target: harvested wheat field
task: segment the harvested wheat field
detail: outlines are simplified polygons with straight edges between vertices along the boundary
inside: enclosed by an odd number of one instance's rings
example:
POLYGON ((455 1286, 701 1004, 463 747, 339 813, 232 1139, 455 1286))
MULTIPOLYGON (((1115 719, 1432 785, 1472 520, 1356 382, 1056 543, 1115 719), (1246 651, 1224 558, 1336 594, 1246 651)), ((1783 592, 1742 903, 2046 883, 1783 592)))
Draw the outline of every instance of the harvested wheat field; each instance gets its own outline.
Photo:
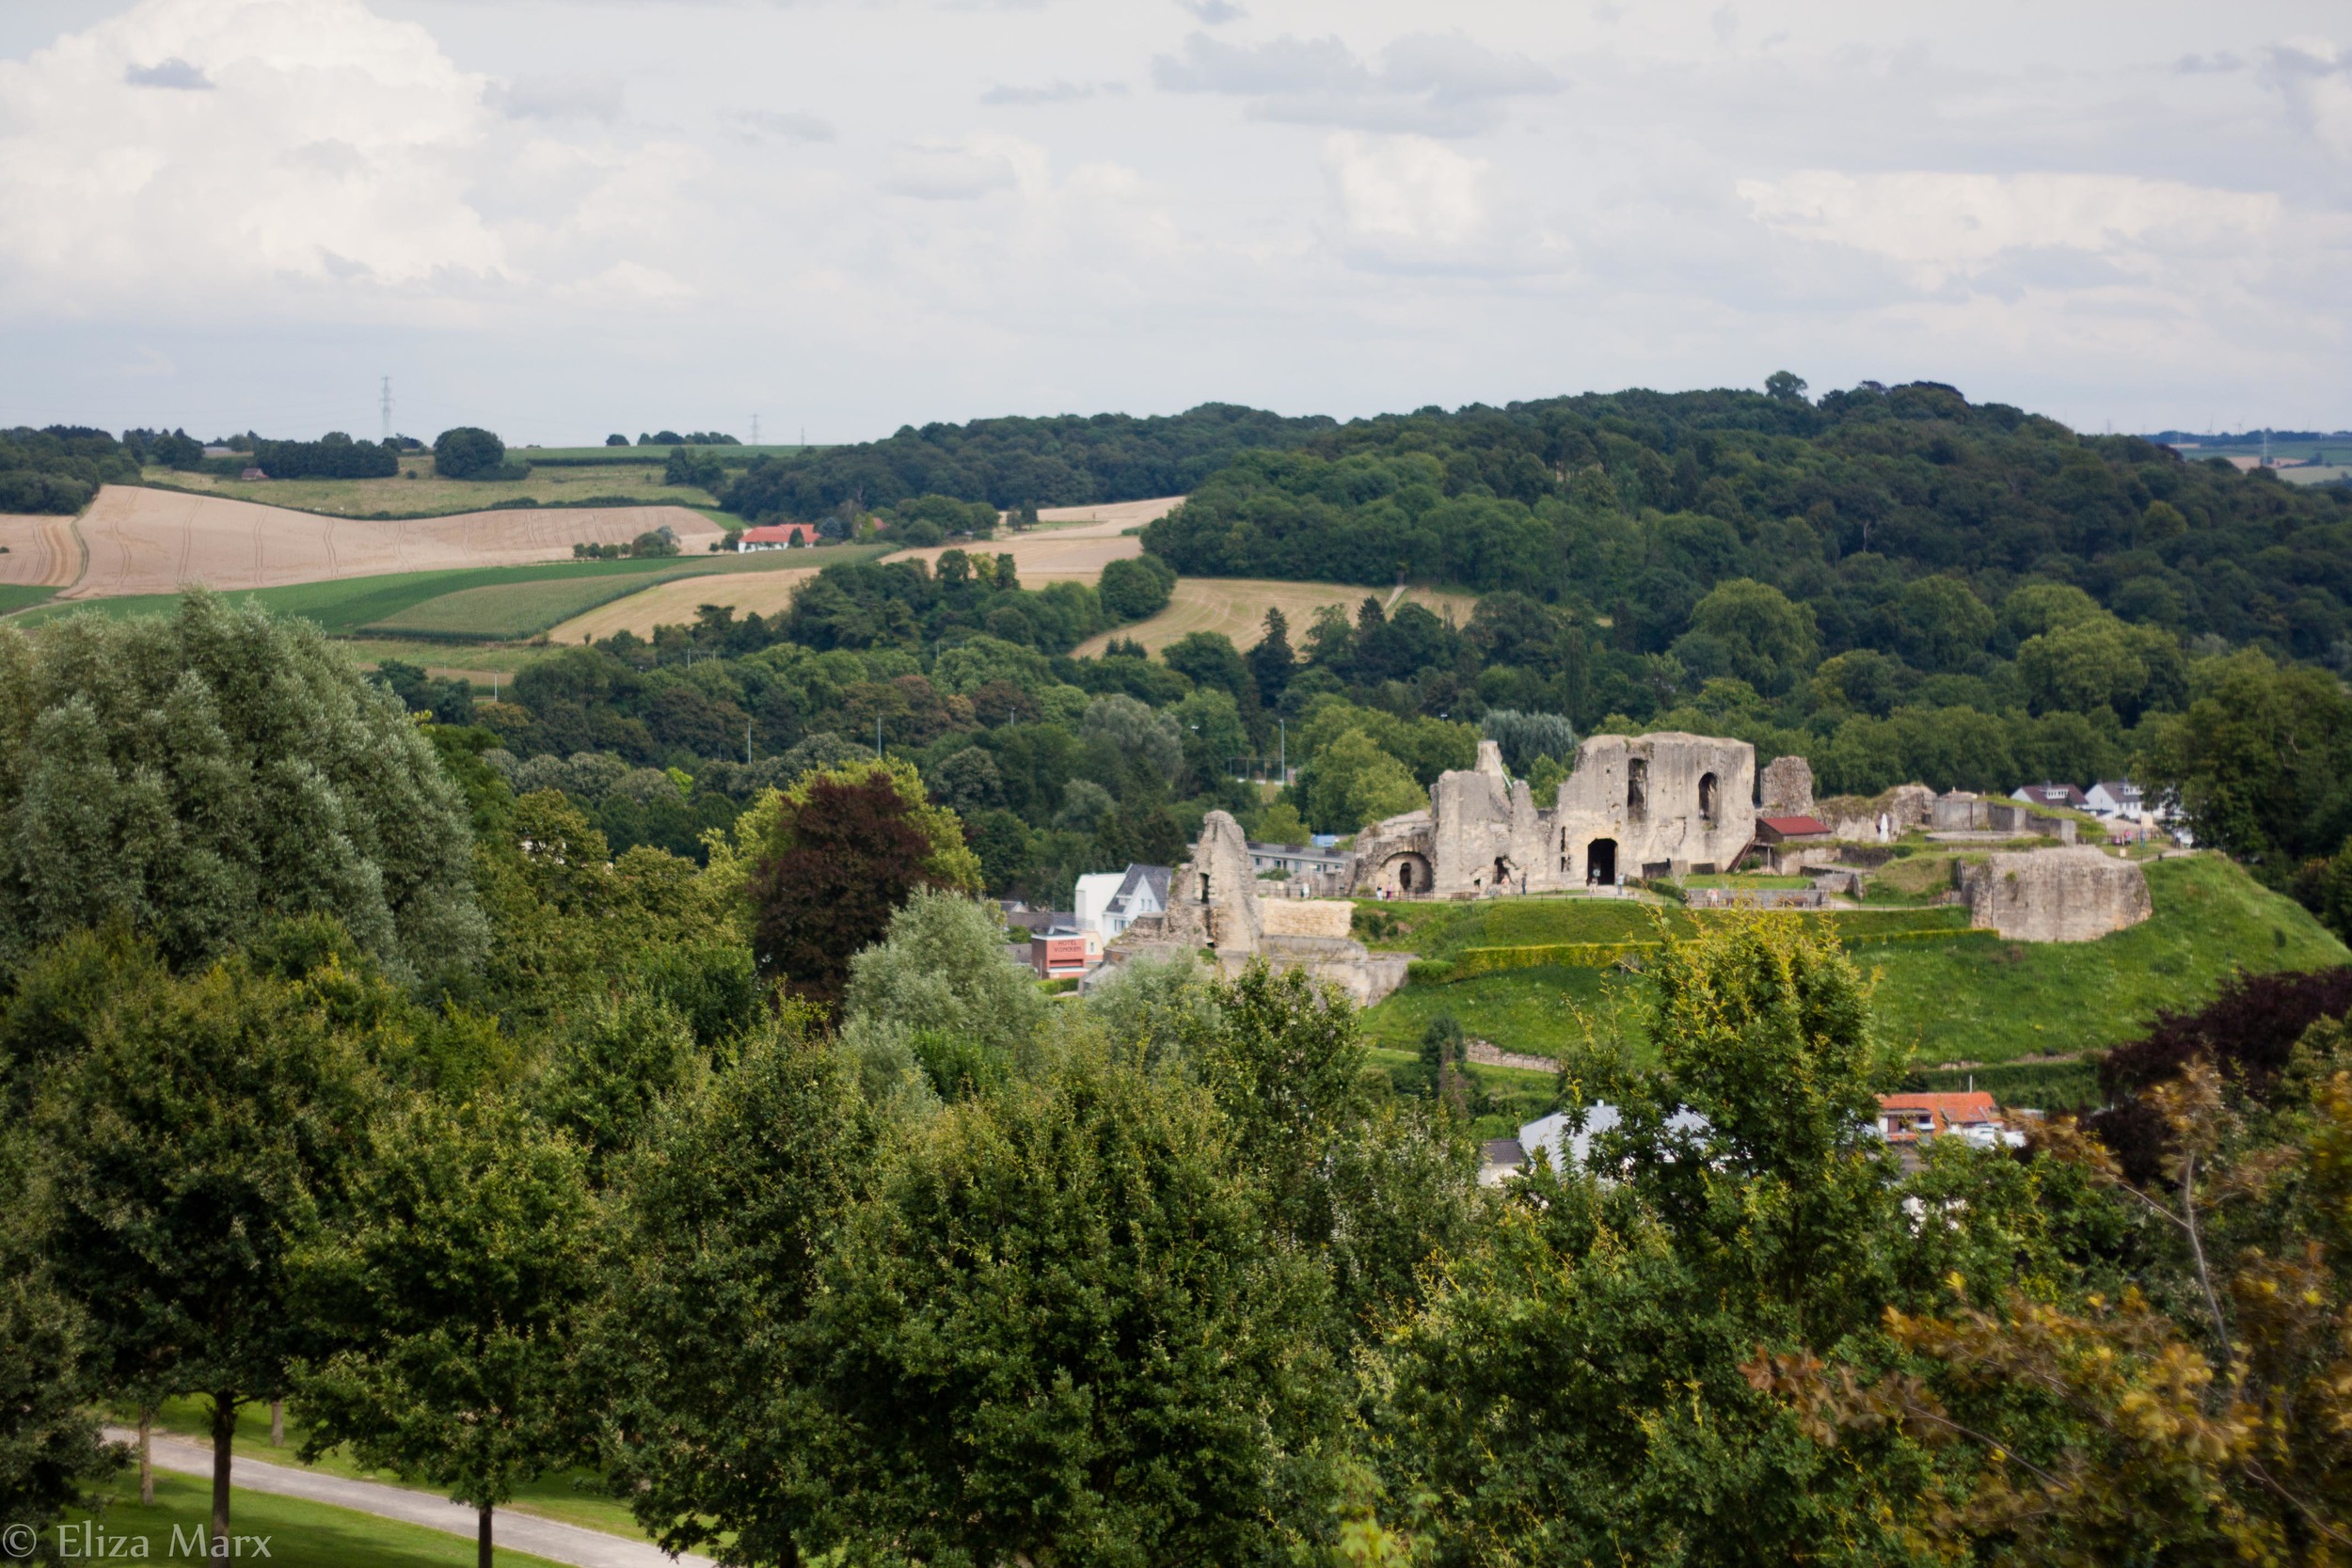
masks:
POLYGON ((621 544, 665 524, 675 531, 684 554, 701 553, 723 533, 706 515, 683 507, 504 510, 405 521, 328 518, 248 502, 108 484, 80 520, 88 568, 59 598, 81 599, 171 593, 191 582, 233 591, 406 572, 566 560, 575 543, 621 544))
POLYGON ((690 625, 704 603, 732 607, 739 619, 755 612, 768 617, 788 609, 792 592, 822 568, 800 567, 677 578, 604 605, 558 625, 548 635, 557 644, 600 640, 625 630, 649 639, 658 624, 690 625))
POLYGON ((1405 602, 1419 603, 1442 618, 1450 612, 1457 625, 1466 623, 1477 601, 1474 594, 1418 588, 1382 589, 1343 584, 1262 579, 1180 578, 1167 608, 1152 618, 1089 640, 1073 651, 1081 656, 1098 655, 1111 639, 1134 640, 1154 653, 1184 636, 1200 631, 1222 633, 1239 648, 1248 649, 1263 639, 1263 621, 1268 608, 1279 608, 1286 618, 1295 648, 1321 606, 1339 605, 1353 618, 1365 596, 1378 596, 1391 610, 1405 602))
POLYGON ((72 582, 81 570, 81 550, 72 515, 0 515, 0 546, 5 546, 8 553, 0 554, 0 584, 24 587, 62 587, 72 582))
POLYGON ((1185 499, 1178 496, 1150 499, 1041 509, 1038 515, 1041 529, 1058 529, 1065 525, 1083 522, 1107 524, 1113 532, 1131 527, 1140 527, 1166 515, 1185 499))
POLYGON ((1061 578, 1094 583, 1106 562, 1141 554, 1140 540, 1122 533, 1162 515, 1183 498, 1147 501, 1117 503, 1096 508, 1073 507, 1040 512, 1041 521, 1062 524, 977 544, 910 549, 889 559, 935 561, 946 548, 964 548, 969 554, 1011 554, 1020 582, 1028 587, 1061 578))

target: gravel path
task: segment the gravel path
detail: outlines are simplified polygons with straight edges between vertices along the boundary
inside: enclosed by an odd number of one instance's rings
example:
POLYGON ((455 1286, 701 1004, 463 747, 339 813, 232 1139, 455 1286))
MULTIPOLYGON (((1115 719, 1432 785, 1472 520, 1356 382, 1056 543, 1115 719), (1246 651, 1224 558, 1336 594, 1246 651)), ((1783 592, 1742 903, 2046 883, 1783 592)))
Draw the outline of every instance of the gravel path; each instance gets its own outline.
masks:
MULTIPOLYGON (((474 1539, 477 1524, 475 1510, 433 1495, 373 1482, 345 1479, 238 1455, 231 1469, 232 1486, 250 1491, 301 1498, 474 1539)), ((650 1544, 501 1509, 493 1521, 497 1545, 581 1568, 671 1568, 675 1562, 692 1568, 713 1568, 708 1559, 690 1554, 675 1560, 650 1544)), ((191 1439, 157 1433, 151 1439, 152 1461, 157 1469, 209 1478, 213 1470, 210 1445, 191 1439)), ((135 1431, 109 1427, 108 1439, 135 1444, 135 1431)))

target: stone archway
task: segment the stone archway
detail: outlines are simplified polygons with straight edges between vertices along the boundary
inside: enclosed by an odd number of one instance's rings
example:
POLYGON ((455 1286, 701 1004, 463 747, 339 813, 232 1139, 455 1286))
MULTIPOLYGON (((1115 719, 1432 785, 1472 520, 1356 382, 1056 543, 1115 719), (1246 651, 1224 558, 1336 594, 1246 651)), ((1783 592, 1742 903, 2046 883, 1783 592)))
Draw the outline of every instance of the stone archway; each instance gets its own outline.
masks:
POLYGON ((1617 842, 1611 838, 1596 838, 1586 846, 1587 883, 1603 886, 1613 886, 1617 873, 1617 842))
POLYGON ((1375 887, 1408 896, 1425 895, 1432 890, 1433 875, 1429 862, 1416 851, 1394 854, 1383 863, 1375 878, 1375 887))

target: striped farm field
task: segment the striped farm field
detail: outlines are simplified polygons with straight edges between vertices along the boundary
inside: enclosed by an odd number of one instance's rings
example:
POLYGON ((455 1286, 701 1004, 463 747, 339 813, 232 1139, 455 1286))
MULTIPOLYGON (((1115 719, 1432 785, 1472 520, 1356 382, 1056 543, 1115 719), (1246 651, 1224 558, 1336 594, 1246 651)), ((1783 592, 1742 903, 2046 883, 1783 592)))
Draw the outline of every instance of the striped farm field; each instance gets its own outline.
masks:
MULTIPOLYGON (((739 619, 756 613, 769 618, 789 608, 792 593, 822 568, 819 564, 800 564, 752 574, 676 578, 604 602, 552 628, 549 641, 561 643, 598 641, 626 630, 649 640, 659 625, 691 625, 704 604, 724 605, 739 619)), ((820 551, 794 551, 793 558, 816 557, 820 551)), ((838 557, 844 552, 826 550, 824 557, 838 557)))
POLYGON ((512 582, 464 589, 427 599, 397 613, 368 624, 364 629, 385 635, 443 641, 516 641, 532 637, 596 606, 643 592, 634 579, 576 578, 512 582))
POLYGON ((1466 623, 1476 603, 1476 594, 1416 588, 1384 590, 1355 585, 1267 579, 1180 578, 1167 608, 1150 619, 1087 641, 1073 651, 1081 657, 1096 655, 1114 638, 1138 641, 1153 653, 1192 632, 1219 632, 1244 650, 1262 641, 1266 610, 1279 607, 1287 620, 1294 646, 1323 606, 1337 605, 1353 617, 1365 596, 1378 597, 1391 610, 1406 601, 1419 604, 1443 618, 1450 613, 1456 625, 1466 623))

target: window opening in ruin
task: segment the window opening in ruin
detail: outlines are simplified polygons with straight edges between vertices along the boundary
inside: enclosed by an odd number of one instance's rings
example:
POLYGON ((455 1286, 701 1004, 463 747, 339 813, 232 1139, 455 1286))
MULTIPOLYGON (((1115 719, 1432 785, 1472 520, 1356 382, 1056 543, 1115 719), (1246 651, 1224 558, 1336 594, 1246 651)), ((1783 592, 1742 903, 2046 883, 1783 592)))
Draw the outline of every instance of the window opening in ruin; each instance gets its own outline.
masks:
POLYGON ((1200 874, 1200 901, 1203 904, 1211 903, 1211 880, 1210 874, 1204 871, 1200 874))
POLYGON ((1493 873, 1495 885, 1507 890, 1510 884, 1513 873, 1506 858, 1499 857, 1494 861, 1493 873))
POLYGON ((1400 891, 1410 893, 1412 889, 1412 869, 1410 862, 1399 863, 1397 870, 1397 883, 1400 891))
POLYGON ((1567 830, 1562 830, 1560 839, 1559 872, 1564 877, 1569 872, 1570 843, 1567 830))
POLYGON ((1627 815, 1629 821, 1639 822, 1645 818, 1647 761, 1639 758, 1629 759, 1627 793, 1627 815))
POLYGON ((1704 827, 1710 830, 1718 826, 1720 797, 1720 790, 1716 775, 1710 772, 1703 775, 1699 782, 1698 794, 1699 814, 1704 827))
POLYGON ((1610 885, 1615 881, 1617 844, 1613 839, 1602 838, 1591 841, 1586 850, 1587 879, 1588 884, 1610 885))

